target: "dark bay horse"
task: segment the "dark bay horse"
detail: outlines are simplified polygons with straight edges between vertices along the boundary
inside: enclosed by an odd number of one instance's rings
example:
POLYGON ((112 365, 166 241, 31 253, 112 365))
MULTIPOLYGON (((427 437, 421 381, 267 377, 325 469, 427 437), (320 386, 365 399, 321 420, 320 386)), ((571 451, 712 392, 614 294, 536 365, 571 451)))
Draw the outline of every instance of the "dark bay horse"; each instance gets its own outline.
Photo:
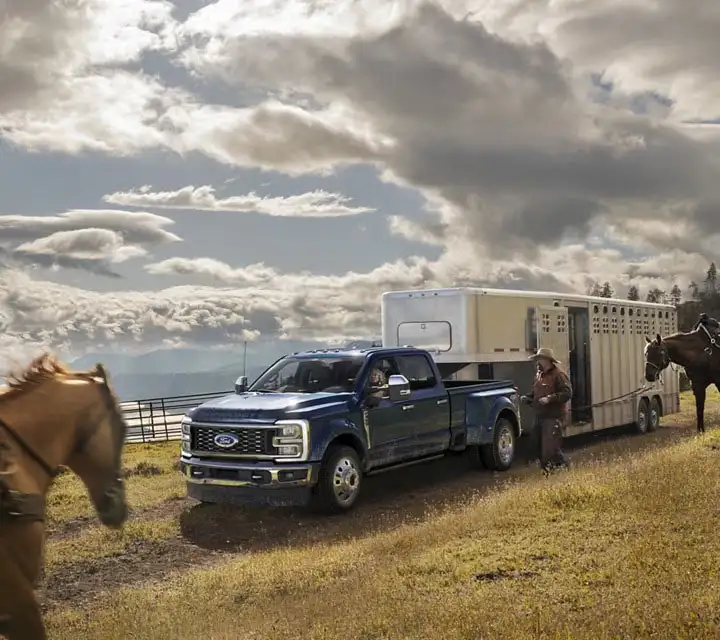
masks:
POLYGON ((121 472, 121 457, 126 435, 126 426, 102 364, 88 372, 71 372, 51 356, 44 355, 34 359, 23 373, 8 376, 9 386, 0 393, 0 634, 12 640, 44 640, 47 634, 34 590, 42 565, 46 495, 60 466, 67 466, 78 475, 86 486, 101 522, 108 527, 119 528, 126 522, 128 512, 121 472))
POLYGON ((645 359, 645 377, 648 382, 655 382, 660 376, 661 372, 673 363, 683 367, 691 383, 696 405, 697 431, 704 434, 704 413, 707 387, 714 384, 720 392, 720 338, 711 319, 702 316, 692 331, 685 333, 680 332, 664 338, 658 334, 654 341, 646 336, 645 359))

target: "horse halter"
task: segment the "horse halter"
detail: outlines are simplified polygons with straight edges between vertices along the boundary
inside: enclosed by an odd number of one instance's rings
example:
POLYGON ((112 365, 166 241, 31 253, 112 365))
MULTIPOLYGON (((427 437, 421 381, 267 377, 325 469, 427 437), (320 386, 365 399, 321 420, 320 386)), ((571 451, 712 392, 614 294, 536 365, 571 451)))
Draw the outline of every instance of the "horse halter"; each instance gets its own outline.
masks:
POLYGON ((650 361, 646 358, 646 365, 654 368, 657 372, 658 379, 661 373, 671 364, 671 362, 667 346, 662 339, 659 343, 655 342, 657 345, 661 358, 661 362, 659 365, 655 363, 650 361))
POLYGON ((58 467, 54 468, 43 459, 22 437, 19 433, 4 421, 0 418, 0 427, 4 429, 28 456, 35 461, 38 466, 53 480, 58 475, 59 471, 58 467))

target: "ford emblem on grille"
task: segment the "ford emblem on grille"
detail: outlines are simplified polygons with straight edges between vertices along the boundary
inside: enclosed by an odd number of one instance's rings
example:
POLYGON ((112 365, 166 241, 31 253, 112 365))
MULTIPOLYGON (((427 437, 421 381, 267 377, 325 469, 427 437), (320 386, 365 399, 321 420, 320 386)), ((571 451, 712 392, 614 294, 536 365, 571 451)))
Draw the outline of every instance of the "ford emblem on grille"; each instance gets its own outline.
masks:
POLYGON ((219 447, 224 448, 230 448, 234 446, 239 443, 239 438, 233 434, 225 433, 220 433, 215 436, 213 440, 215 444, 219 447))

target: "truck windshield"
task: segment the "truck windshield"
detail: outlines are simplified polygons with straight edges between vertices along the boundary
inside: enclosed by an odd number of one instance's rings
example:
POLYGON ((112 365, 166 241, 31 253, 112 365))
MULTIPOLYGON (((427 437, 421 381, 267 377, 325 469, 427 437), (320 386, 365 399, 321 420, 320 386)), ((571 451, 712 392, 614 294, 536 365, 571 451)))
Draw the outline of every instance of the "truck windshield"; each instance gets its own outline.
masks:
POLYGON ((250 387, 249 391, 262 392, 291 393, 316 393, 321 392, 330 393, 353 392, 357 376, 364 362, 364 358, 338 358, 285 358, 274 365, 269 369, 250 387))

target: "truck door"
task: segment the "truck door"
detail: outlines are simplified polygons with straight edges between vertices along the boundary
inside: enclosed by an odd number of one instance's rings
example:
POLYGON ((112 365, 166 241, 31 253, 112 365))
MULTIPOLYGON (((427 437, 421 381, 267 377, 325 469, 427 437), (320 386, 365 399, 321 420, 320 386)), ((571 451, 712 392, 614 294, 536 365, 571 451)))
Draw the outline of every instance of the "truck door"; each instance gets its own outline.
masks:
POLYGON ((444 451, 450 446, 450 406, 447 392, 441 380, 436 377, 434 370, 427 356, 423 354, 400 355, 396 358, 400 374, 404 375, 410 382, 412 410, 408 411, 413 420, 415 439, 414 449, 416 457, 444 451))
POLYGON ((373 467, 397 463, 412 457, 414 438, 414 403, 410 397, 395 403, 389 399, 387 390, 374 391, 370 384, 369 375, 374 367, 382 372, 385 385, 390 375, 399 373, 395 358, 379 357, 371 360, 367 370, 368 374, 364 384, 364 394, 374 393, 379 400, 377 406, 368 407, 363 410, 363 421, 369 443, 368 458, 373 467))
MULTIPOLYGON (((567 307, 541 306, 536 308, 538 347, 551 348, 555 356, 561 363, 564 370, 570 375, 570 355, 568 321, 568 312, 567 307)), ((569 410, 571 402, 567 404, 569 410)), ((571 378, 571 384, 575 383, 571 378)))

